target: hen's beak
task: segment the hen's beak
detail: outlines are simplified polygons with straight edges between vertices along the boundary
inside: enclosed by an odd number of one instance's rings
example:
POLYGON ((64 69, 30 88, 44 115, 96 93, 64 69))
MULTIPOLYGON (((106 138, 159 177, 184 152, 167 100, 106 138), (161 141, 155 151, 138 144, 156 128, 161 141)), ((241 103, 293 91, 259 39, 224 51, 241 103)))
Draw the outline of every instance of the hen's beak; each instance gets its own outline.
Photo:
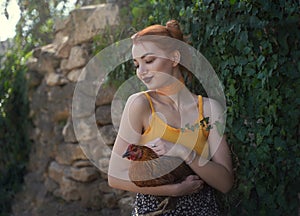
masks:
POLYGON ((130 152, 128 151, 126 151, 122 156, 123 158, 128 157, 130 156, 130 152))

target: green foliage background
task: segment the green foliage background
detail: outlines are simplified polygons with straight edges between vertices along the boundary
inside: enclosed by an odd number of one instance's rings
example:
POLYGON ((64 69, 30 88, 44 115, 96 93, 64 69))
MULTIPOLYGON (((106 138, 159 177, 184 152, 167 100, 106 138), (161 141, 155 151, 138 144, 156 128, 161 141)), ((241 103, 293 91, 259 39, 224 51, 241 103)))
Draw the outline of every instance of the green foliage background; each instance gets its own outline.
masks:
POLYGON ((16 191, 20 190, 23 180, 23 176, 25 172, 26 163, 28 159, 30 144, 28 137, 28 105, 26 81, 25 76, 26 72, 26 68, 24 64, 24 53, 20 50, 15 49, 14 52, 10 51, 4 56, 0 57, 1 66, 0 69, 0 149, 1 147, 0 156, 0 215, 6 215, 10 210, 10 204, 14 197, 16 191))
POLYGON ((223 83, 227 102, 227 128, 228 140, 232 150, 236 177, 235 186, 229 194, 220 196, 220 202, 225 213, 229 215, 297 215, 299 203, 296 193, 300 193, 300 157, 299 134, 300 101, 299 96, 300 84, 299 80, 300 74, 300 30, 299 1, 272 1, 259 0, 251 1, 238 1, 234 0, 226 1, 197 0, 189 1, 182 0, 174 1, 150 0, 146 6, 144 1, 136 0, 132 4, 133 19, 139 20, 139 28, 150 24, 159 23, 164 25, 169 19, 175 19, 179 21, 185 34, 189 36, 189 40, 195 48, 201 52, 211 63, 223 83), (144 7, 138 6, 144 3, 144 7), (144 20, 140 17, 144 14, 144 20))

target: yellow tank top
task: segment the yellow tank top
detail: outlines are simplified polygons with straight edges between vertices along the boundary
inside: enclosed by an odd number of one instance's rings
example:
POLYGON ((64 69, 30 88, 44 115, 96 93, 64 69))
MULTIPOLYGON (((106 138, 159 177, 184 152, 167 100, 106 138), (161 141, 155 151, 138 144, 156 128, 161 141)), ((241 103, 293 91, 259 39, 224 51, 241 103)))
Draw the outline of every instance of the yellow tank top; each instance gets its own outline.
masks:
MULTIPOLYGON (((191 149, 193 149, 200 155, 205 158, 209 158, 209 149, 208 145, 207 140, 209 133, 209 131, 207 131, 205 126, 196 127, 194 130, 186 129, 184 131, 180 128, 175 128, 171 126, 166 123, 159 117, 155 111, 151 98, 147 92, 144 93, 148 100, 151 108, 151 119, 148 127, 142 135, 139 144, 143 145, 157 138, 161 138, 170 142, 177 144, 181 144, 191 149)), ((202 96, 198 95, 198 108, 199 112, 197 122, 203 119, 203 103, 202 96)))

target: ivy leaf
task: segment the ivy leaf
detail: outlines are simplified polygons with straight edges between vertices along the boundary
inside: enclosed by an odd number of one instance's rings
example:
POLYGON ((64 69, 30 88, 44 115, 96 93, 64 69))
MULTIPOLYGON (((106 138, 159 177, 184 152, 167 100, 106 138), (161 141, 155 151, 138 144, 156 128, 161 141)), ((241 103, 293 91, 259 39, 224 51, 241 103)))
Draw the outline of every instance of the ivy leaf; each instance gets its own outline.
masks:
POLYGON ((205 122, 205 124, 209 124, 209 117, 204 117, 206 118, 203 118, 200 122, 203 127, 205 122))
POLYGON ((193 125, 192 127, 191 125, 190 130, 194 131, 195 127, 193 125))
POLYGON ((233 5, 236 3, 236 0, 230 0, 230 4, 233 5))
POLYGON ((257 60, 257 63, 259 67, 261 66, 265 59, 266 58, 262 55, 260 55, 257 60))
POLYGON ((185 126, 185 128, 190 129, 190 124, 188 122, 185 126))
POLYGON ((213 127, 210 125, 209 124, 206 128, 206 131, 210 131, 213 127))

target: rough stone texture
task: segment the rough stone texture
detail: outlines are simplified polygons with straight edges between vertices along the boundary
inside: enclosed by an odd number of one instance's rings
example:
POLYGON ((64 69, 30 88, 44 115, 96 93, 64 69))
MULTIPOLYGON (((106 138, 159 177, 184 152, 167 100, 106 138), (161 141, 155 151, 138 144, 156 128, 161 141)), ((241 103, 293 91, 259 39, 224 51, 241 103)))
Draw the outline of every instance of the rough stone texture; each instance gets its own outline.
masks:
POLYGON ((102 85, 99 90, 96 99, 96 106, 102 106, 100 105, 110 104, 112 101, 117 90, 114 86, 112 86, 102 85))
POLYGON ((76 47, 72 47, 70 53, 68 61, 65 67, 66 70, 70 70, 84 66, 87 63, 88 59, 88 55, 87 51, 83 49, 79 46, 74 46, 76 47))
MULTIPOLYGON (((33 53, 33 57, 28 62, 28 91, 30 106, 30 117, 32 121, 32 128, 30 132, 30 138, 33 142, 23 191, 17 195, 16 202, 13 207, 13 215, 68 215, 129 215, 129 211, 133 198, 131 193, 113 189, 108 186, 107 179, 107 173, 112 144, 117 136, 112 123, 110 105, 117 90, 114 86, 102 85, 99 90, 95 89, 94 80, 92 76, 89 82, 81 82, 89 74, 83 73, 91 56, 88 50, 91 46, 90 41, 108 25, 118 25, 118 6, 111 4, 102 4, 94 6, 85 7, 74 10, 69 17, 55 24, 55 38, 52 44, 36 48, 33 53), (74 100, 74 90, 80 85, 86 85, 78 95, 74 100), (91 98, 95 100, 91 106, 91 98), (76 116, 71 114, 78 111, 76 116)), ((99 69, 97 65, 91 65, 90 69, 95 70, 99 69)))
POLYGON ((82 70, 83 69, 73 69, 75 70, 71 70, 67 75, 67 79, 72 82, 77 82, 81 74, 82 70))
POLYGON ((94 167, 83 167, 81 168, 71 167, 70 173, 70 177, 75 180, 77 181, 84 182, 89 182, 94 180, 98 178, 99 176, 99 174, 96 168, 94 167))
POLYGON ((67 173, 70 173, 70 167, 68 166, 63 165, 56 162, 57 161, 52 161, 48 169, 48 176, 57 183, 60 184, 62 181, 62 179, 65 174, 68 175, 67 173))
POLYGON ((67 79, 63 76, 61 74, 55 73, 48 73, 45 78, 46 80, 47 85, 51 86, 62 85, 68 83, 67 79))
POLYGON ((110 145, 114 143, 117 133, 115 130, 113 125, 106 125, 102 127, 101 126, 99 130, 102 138, 104 142, 106 145, 110 145))
POLYGON ((76 143, 77 141, 74 130, 71 118, 68 118, 68 120, 66 124, 63 129, 62 133, 64 137, 64 141, 67 143, 76 143))
POLYGON ((38 48, 36 48, 33 53, 33 57, 39 59, 35 62, 37 63, 32 65, 32 66, 36 72, 37 71, 41 73, 41 74, 54 73, 56 68, 58 68, 60 63, 60 59, 55 55, 56 49, 56 45, 52 44, 51 44, 38 48))
POLYGON ((55 156, 56 161, 60 163, 60 164, 71 165, 74 161, 79 160, 86 159, 86 157, 79 145, 69 144, 62 144, 58 145, 56 157, 55 156))
POLYGON ((110 124, 112 123, 111 114, 111 106, 109 105, 105 105, 97 107, 96 112, 96 120, 98 121, 96 121, 98 125, 105 125, 110 124))
POLYGON ((118 206, 119 206, 121 210, 120 214, 123 215, 131 215, 131 214, 133 207, 132 207, 134 203, 134 198, 132 194, 131 196, 129 196, 122 198, 118 201, 118 206))
POLYGON ((117 25, 119 21, 118 16, 119 10, 117 6, 112 4, 102 4, 95 6, 89 6, 83 7, 77 10, 75 10, 70 13, 73 26, 73 33, 71 36, 70 40, 72 44, 80 44, 88 41, 96 35, 107 26, 117 25))

